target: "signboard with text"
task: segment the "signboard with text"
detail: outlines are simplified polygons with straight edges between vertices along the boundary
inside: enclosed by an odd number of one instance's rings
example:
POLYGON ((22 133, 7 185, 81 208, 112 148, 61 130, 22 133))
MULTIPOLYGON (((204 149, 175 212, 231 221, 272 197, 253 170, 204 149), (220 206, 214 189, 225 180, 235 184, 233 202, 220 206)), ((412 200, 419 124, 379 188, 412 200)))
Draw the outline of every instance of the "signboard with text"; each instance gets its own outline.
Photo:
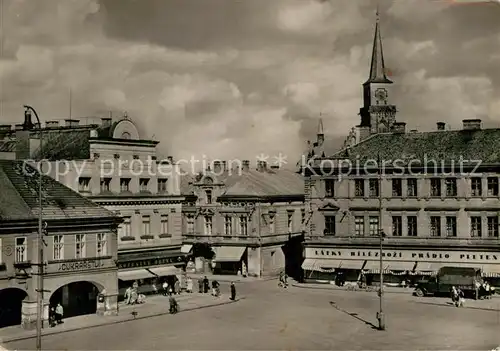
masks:
MULTIPOLYGON (((444 262, 481 263, 485 264, 490 263, 500 263, 500 252, 452 251, 440 250, 442 251, 416 250, 396 250, 388 249, 383 251, 382 257, 387 261, 411 261, 434 262, 444 262)), ((313 248, 309 247, 305 249, 305 258, 322 259, 341 259, 372 260, 379 259, 380 250, 374 249, 356 249, 334 248, 313 248)))
POLYGON ((118 262, 118 269, 126 269, 144 267, 163 265, 174 264, 184 264, 184 256, 177 256, 175 257, 153 258, 149 258, 137 260, 129 261, 118 262))

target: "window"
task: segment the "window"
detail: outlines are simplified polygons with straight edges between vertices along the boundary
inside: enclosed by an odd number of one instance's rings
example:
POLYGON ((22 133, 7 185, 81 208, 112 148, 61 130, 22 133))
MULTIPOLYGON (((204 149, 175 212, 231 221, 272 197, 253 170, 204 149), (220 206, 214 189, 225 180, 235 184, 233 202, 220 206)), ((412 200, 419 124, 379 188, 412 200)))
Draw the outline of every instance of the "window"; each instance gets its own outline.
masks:
POLYGON ((498 196, 499 194, 499 185, 498 178, 496 177, 488 177, 487 181, 488 187, 488 196, 498 196))
POLYGON ((232 217, 228 215, 224 217, 224 234, 227 236, 231 236, 232 234, 232 217))
POLYGON ((356 216, 358 217, 355 217, 355 235, 360 236, 364 236, 365 232, 364 225, 364 217, 360 216, 356 216))
POLYGON ((447 237, 456 237, 457 235, 457 222, 456 217, 452 216, 447 216, 446 219, 446 233, 447 237))
POLYGON ((212 204, 212 191, 210 190, 206 190, 206 203, 208 204, 212 204))
POLYGON ((26 262, 28 261, 27 254, 27 238, 25 237, 17 237, 15 240, 15 262, 18 263, 22 262, 26 262))
POLYGON ((167 191, 167 179, 165 178, 161 178, 159 179, 158 180, 158 193, 166 193, 167 191))
POLYGON ((187 217, 187 233, 192 234, 195 232, 195 223, 194 216, 190 216, 192 215, 188 216, 187 217))
POLYGON ((169 232, 168 225, 168 215, 161 215, 160 219, 161 227, 161 233, 163 234, 167 234, 169 232))
POLYGON ((87 256, 86 255, 85 234, 77 234, 75 237, 75 258, 77 259, 84 258, 87 256))
POLYGON ((377 179, 369 179, 369 196, 372 197, 378 197, 379 195, 379 180, 377 179))
POLYGON ((139 188, 141 192, 145 192, 149 191, 148 184, 149 186, 149 179, 147 178, 141 178, 139 181, 139 188))
POLYGON ((376 217, 372 216, 374 217, 369 217, 369 227, 370 235, 374 236, 378 236, 379 234, 379 217, 376 217))
POLYGON ((392 235, 395 236, 402 236, 402 217, 400 216, 393 216, 392 219, 392 235))
POLYGON ((488 237, 498 237, 499 235, 499 224, 498 217, 496 216, 491 216, 487 218, 488 228, 488 237))
POLYGON ((482 194, 482 189, 481 178, 471 178, 471 195, 474 196, 481 196, 482 194))
POLYGON ((482 235, 482 221, 480 216, 475 216, 470 218, 470 233, 471 237, 481 237, 482 235))
POLYGON ((239 217, 240 235, 245 236, 249 235, 248 234, 248 220, 246 216, 241 216, 239 217))
POLYGON ((132 236, 131 231, 131 217, 124 217, 124 222, 122 223, 121 232, 121 237, 130 237, 132 236))
POLYGON ((409 179, 407 179, 407 196, 410 197, 417 197, 418 192, 417 189, 417 179, 411 178, 409 179))
POLYGON ((275 217, 274 213, 269 215, 269 231, 271 234, 275 233, 275 217))
POLYGON ((457 183, 455 178, 448 178, 445 180, 446 188, 446 196, 450 197, 455 196, 457 196, 457 183))
POLYGON ((335 181, 332 179, 325 179, 325 197, 329 198, 333 198, 335 193, 334 191, 335 181))
POLYGON ((130 187, 130 183, 131 179, 129 178, 121 178, 120 181, 120 191, 123 192, 128 192, 130 187))
POLYGON ((100 183, 100 189, 101 193, 106 192, 110 192, 111 178, 101 178, 100 183))
POLYGON ((151 233, 151 224, 150 217, 149 215, 145 215, 143 216, 142 216, 143 234, 144 235, 150 235, 151 233))
POLYGON ((355 196, 358 197, 363 197, 364 195, 364 180, 362 179, 356 179, 355 182, 355 196))
POLYGON ((305 224, 306 209, 305 211, 305 209, 301 209, 301 223, 304 224, 305 224))
POLYGON ((287 211, 287 225, 288 233, 292 233, 293 231, 293 211, 287 211))
POLYGON ((205 235, 212 235, 212 217, 210 216, 205 216, 204 219, 204 225, 205 235))
POLYGON ((107 245, 106 234, 104 233, 98 233, 97 236, 96 249, 96 253, 98 257, 106 256, 107 254, 107 245))
POLYGON ((430 219, 430 233, 431 237, 440 237, 441 235, 441 217, 437 216, 431 216, 430 219))
POLYGON ((331 215, 326 215, 325 218, 325 224, 324 235, 335 235, 335 216, 331 215))
POLYGON ((441 196, 441 179, 437 178, 432 178, 431 180, 430 178, 431 188, 431 196, 437 197, 441 196))
POLYGON ((392 179, 392 196, 397 197, 401 197, 402 195, 402 180, 400 179, 392 179))
POLYGON ((78 191, 81 192, 90 192, 90 184, 91 178, 89 177, 80 177, 78 181, 78 191))
POLYGON ((408 216, 407 218, 407 222, 408 236, 417 236, 417 216, 408 216))
POLYGON ((54 236, 53 237, 53 260, 60 260, 64 259, 64 239, 63 235, 56 235, 54 236))

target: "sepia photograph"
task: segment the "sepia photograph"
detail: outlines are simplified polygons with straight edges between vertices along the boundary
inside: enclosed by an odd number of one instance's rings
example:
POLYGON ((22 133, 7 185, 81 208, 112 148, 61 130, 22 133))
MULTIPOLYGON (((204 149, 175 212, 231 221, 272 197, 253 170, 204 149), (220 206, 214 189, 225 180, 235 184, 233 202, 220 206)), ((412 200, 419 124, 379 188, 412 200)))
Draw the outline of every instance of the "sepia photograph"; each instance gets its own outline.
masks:
POLYGON ((500 0, 0 0, 0 351, 50 350, 304 350, 449 350, 500 351, 500 0))

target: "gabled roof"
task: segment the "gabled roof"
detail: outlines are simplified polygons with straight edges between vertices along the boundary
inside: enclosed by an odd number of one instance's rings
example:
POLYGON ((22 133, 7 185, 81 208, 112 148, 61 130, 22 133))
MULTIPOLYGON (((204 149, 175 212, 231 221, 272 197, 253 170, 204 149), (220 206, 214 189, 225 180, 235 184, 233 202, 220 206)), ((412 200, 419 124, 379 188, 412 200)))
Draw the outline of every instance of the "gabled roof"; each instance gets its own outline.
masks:
MULTIPOLYGON (((0 221, 13 220, 32 220, 38 218, 40 210, 38 200, 39 174, 36 169, 20 161, 0 160, 0 221)), ((112 218, 116 215, 108 210, 99 206, 53 179, 47 176, 43 176, 43 191, 42 189, 43 211, 42 215, 45 220, 69 219, 73 218, 78 219, 112 218)))
POLYGON ((228 187, 222 196, 265 196, 269 197, 276 196, 299 195, 304 194, 304 182, 301 175, 289 170, 271 170, 262 172, 258 171, 250 170, 245 172, 244 172, 235 179, 234 184, 228 187))
POLYGON ((466 160, 470 161, 479 160, 483 163, 500 163, 500 129, 483 129, 481 130, 468 130, 421 132, 376 134, 348 149, 342 150, 334 154, 331 158, 340 159, 348 159, 352 161, 360 160, 362 162, 369 160, 377 161, 379 158, 384 161, 405 160, 414 160, 429 161, 433 160, 454 161, 466 160))

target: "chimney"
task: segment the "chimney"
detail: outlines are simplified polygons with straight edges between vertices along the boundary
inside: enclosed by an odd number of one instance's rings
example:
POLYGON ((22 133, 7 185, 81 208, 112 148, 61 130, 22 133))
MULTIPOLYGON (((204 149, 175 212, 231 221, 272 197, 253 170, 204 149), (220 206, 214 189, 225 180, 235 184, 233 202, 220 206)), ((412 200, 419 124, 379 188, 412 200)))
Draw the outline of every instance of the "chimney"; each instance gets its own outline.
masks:
POLYGON ((403 134, 406 132, 406 123, 404 122, 395 122, 393 125, 392 130, 394 133, 398 133, 403 134))
POLYGON ((250 165, 250 161, 248 160, 243 160, 242 163, 242 171, 246 172, 249 171, 250 165))
POLYGON ((221 171, 221 161, 213 161, 213 172, 218 173, 222 172, 221 171))
POLYGON ((65 119, 66 127, 72 127, 70 128, 78 127, 79 125, 79 120, 71 119, 65 119))
POLYGON ((24 113, 24 117, 23 130, 31 130, 33 127, 32 117, 31 112, 30 110, 26 109, 24 113))
POLYGON ((445 122, 437 122, 437 130, 440 131, 444 131, 445 129, 445 124, 446 126, 445 122))
POLYGON ((481 128, 481 123, 482 123, 481 119, 464 119, 463 122, 463 130, 480 130, 481 128))
POLYGON ((107 128, 105 127, 109 127, 111 126, 112 118, 101 118, 101 121, 102 127, 107 128))
POLYGON ((222 161, 222 168, 223 172, 226 172, 227 170, 227 161, 222 161))
POLYGON ((31 159, 30 146, 30 131, 23 129, 24 125, 20 125, 20 129, 16 129, 16 145, 15 147, 16 159, 21 160, 31 159))
POLYGON ((10 133, 11 129, 11 125, 0 125, 0 139, 2 139, 7 135, 10 133))
POLYGON ((58 128, 59 126, 59 121, 47 121, 46 124, 46 128, 58 128))
POLYGON ((263 172, 267 170, 267 162, 265 161, 258 161, 257 165, 257 169, 259 172, 263 172))
POLYGON ((168 162, 172 165, 174 163, 173 156, 168 156, 167 158, 168 162))

